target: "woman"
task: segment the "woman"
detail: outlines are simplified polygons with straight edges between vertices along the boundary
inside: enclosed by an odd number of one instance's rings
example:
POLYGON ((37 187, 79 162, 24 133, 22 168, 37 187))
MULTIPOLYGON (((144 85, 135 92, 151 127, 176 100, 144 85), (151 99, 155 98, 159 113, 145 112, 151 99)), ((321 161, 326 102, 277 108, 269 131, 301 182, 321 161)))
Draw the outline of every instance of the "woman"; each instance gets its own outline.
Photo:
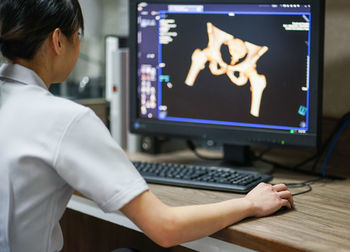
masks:
POLYGON ((0 245, 1 251, 58 251, 63 247, 63 242, 59 222, 74 189, 79 191, 95 201, 106 212, 121 211, 143 230, 146 235, 162 246, 167 247, 206 236, 250 216, 260 217, 272 214, 283 206, 290 208, 294 205, 292 196, 285 185, 272 185, 261 184, 244 197, 213 204, 181 207, 170 207, 162 203, 148 188, 146 183, 129 161, 123 151, 113 140, 104 125, 90 109, 64 99, 56 97, 49 93, 48 89, 51 84, 64 81, 73 69, 79 55, 80 47, 79 32, 84 30, 82 13, 77 0, 0 0, 0 51, 10 62, 0 67, 0 245))

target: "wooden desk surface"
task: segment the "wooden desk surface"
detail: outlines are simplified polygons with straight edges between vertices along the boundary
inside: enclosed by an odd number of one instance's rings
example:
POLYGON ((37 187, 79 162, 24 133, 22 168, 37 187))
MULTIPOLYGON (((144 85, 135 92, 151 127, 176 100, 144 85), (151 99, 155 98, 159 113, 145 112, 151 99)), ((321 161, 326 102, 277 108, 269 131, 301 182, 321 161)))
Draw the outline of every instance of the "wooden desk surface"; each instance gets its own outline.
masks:
MULTIPOLYGON (((347 180, 320 182, 312 185, 312 191, 305 194, 294 196, 295 209, 280 211, 271 216, 263 218, 250 218, 232 226, 226 228, 211 236, 215 238, 260 251, 350 251, 350 182, 348 178, 347 180)), ((150 184, 151 190, 164 202, 170 205, 175 206, 194 204, 202 204, 216 202, 232 198, 244 197, 243 195, 169 186, 150 184)), ((164 154, 156 156, 152 156, 144 154, 130 155, 131 160, 187 163, 192 161, 196 158, 190 152, 180 152, 175 154, 164 154)), ((278 171, 273 174, 274 176, 272 183, 302 182, 314 178, 309 176, 283 171, 278 171)), ((301 188, 299 189, 291 189, 292 193, 304 190, 307 188, 301 188)))

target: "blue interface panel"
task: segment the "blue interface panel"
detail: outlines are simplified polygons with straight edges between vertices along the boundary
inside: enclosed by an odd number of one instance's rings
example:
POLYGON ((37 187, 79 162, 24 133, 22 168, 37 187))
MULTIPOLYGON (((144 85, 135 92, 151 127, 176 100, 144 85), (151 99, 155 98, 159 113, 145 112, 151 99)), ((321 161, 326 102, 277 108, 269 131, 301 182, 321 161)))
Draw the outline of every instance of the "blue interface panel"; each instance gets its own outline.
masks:
POLYGON ((201 5, 140 3, 138 7, 138 31, 137 35, 138 45, 138 84, 139 118, 187 123, 200 123, 212 125, 223 125, 284 130, 301 134, 307 133, 309 126, 309 89, 310 35, 311 20, 310 5, 298 4, 205 4, 201 5))

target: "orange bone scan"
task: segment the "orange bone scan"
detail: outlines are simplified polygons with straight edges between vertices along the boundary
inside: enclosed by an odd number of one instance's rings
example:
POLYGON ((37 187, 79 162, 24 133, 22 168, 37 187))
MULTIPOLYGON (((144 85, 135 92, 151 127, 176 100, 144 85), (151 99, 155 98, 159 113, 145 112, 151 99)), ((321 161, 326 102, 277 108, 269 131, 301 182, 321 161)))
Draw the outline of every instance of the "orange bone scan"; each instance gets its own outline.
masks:
POLYGON ((262 94, 266 86, 266 80, 265 75, 258 74, 256 68, 256 63, 259 59, 269 48, 265 46, 258 46, 249 42, 243 41, 215 27, 212 23, 208 22, 207 24, 208 40, 208 46, 204 49, 195 49, 191 57, 192 63, 185 81, 188 86, 193 86, 199 72, 205 68, 205 64, 209 61, 209 66, 210 72, 214 75, 220 75, 225 74, 230 78, 231 82, 238 86, 244 86, 249 80, 250 84, 250 89, 252 93, 251 106, 250 112, 254 117, 259 117, 260 106, 262 94), (230 64, 224 63, 220 50, 223 44, 227 46, 231 55, 231 60, 230 64), (241 59, 246 57, 241 63, 236 64, 241 59))

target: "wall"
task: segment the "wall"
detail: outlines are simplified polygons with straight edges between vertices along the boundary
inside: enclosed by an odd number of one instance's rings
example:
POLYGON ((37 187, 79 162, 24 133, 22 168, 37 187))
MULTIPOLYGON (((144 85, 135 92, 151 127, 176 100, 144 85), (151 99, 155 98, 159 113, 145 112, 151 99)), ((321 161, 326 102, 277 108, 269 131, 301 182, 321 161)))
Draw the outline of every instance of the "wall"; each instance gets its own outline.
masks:
POLYGON ((350 32, 350 0, 327 0, 326 5, 325 41, 325 58, 324 81, 324 97, 323 108, 325 116, 335 117, 339 117, 345 113, 350 111, 350 32))
POLYGON ((105 34, 115 34, 121 36, 127 36, 129 31, 128 18, 128 7, 129 1, 127 0, 103 0, 104 4, 104 14, 105 14, 103 30, 105 34))

